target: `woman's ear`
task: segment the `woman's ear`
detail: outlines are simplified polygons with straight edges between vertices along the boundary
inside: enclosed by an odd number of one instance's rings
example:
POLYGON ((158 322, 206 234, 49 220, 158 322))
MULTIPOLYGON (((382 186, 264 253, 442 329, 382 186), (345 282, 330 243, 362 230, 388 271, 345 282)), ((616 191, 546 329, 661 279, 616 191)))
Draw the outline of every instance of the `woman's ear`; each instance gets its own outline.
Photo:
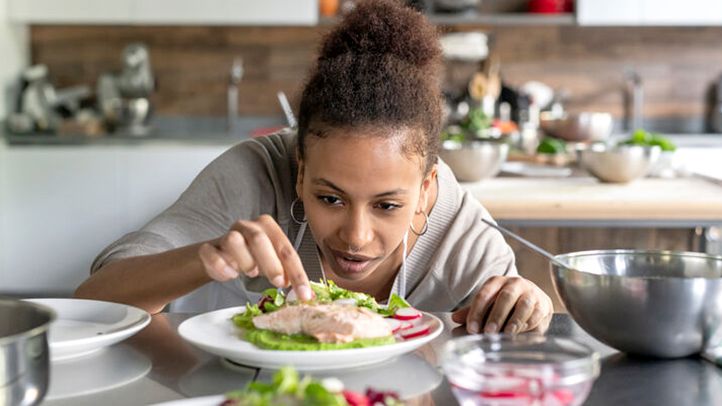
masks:
POLYGON ((436 181, 437 175, 437 166, 438 165, 434 164, 422 182, 421 188, 421 192, 419 198, 419 203, 417 207, 416 213, 420 213, 422 211, 426 211, 431 195, 432 187, 436 181))

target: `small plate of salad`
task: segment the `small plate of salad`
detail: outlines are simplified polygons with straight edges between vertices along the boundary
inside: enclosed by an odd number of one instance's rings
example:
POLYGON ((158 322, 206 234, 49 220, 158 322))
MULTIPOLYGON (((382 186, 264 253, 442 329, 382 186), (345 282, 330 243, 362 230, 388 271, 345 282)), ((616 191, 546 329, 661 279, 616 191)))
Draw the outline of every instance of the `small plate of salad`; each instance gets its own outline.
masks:
MULTIPOLYGON (((379 305, 372 296, 363 293, 346 290, 328 280, 328 284, 311 283, 316 298, 312 302, 302 303, 274 289, 268 289, 258 303, 212 311, 188 319, 179 326, 178 332, 185 340, 206 351, 240 364, 263 368, 278 369, 286 365, 292 365, 300 370, 331 370, 375 364, 415 350, 437 337, 443 331, 443 323, 435 316, 413 308, 402 298, 393 293, 387 305, 379 305), (320 311, 328 309, 355 312, 351 319, 357 319, 355 313, 363 313, 361 318, 383 323, 383 336, 358 338, 345 337, 337 342, 324 340, 325 337, 345 334, 349 328, 348 324, 329 322, 330 327, 320 335, 310 335, 303 332, 284 333, 277 329, 260 328, 257 320, 291 311, 298 311, 300 307, 310 308, 315 318, 320 311), (338 323, 338 331, 334 331, 338 323)), ((358 330, 368 331, 374 329, 366 321, 358 330)))
POLYGON ((319 380, 308 376, 301 376, 293 367, 282 367, 272 378, 272 382, 263 382, 257 381, 249 383, 245 388, 220 395, 199 397, 161 403, 154 406, 262 406, 273 405, 300 406, 304 405, 325 406, 403 406, 397 393, 390 391, 381 391, 369 388, 363 393, 356 392, 345 389, 343 384, 339 379, 329 378, 319 380))

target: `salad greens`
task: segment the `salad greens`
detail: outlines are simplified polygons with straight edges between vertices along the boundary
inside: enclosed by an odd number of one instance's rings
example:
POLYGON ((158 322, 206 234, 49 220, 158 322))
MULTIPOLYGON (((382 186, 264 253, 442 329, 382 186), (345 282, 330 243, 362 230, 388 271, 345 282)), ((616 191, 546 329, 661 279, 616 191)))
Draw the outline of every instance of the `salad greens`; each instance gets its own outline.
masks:
POLYGON ((253 328, 245 330, 244 338, 255 345, 265 349, 287 351, 315 351, 360 348, 390 344, 395 343, 395 338, 391 336, 372 338, 367 338, 357 339, 349 342, 331 343, 320 342, 316 338, 303 334, 287 334, 261 329, 253 328))
POLYGON ((392 392, 376 391, 368 388, 366 395, 342 389, 343 385, 339 382, 335 385, 324 385, 324 381, 320 381, 307 376, 301 377, 297 371, 291 367, 283 367, 273 376, 272 381, 267 383, 258 381, 250 383, 243 389, 227 393, 222 406, 274 406, 278 405, 297 406, 357 406, 366 405, 399 406, 403 404, 396 393, 392 392), (331 386, 341 386, 335 389, 331 386))
POLYGON ((329 280, 327 285, 322 283, 311 282, 311 287, 316 296, 316 301, 322 303, 327 303, 342 299, 353 299, 359 307, 365 307, 383 316, 391 316, 400 308, 411 306, 408 302, 396 294, 392 293, 387 306, 382 306, 377 303, 374 297, 364 293, 351 291, 337 286, 333 281, 329 280))
MULTIPOLYGON (((340 287, 330 280, 326 284, 319 282, 311 282, 311 287, 316 297, 313 302, 320 303, 330 303, 342 299, 350 299, 354 300, 357 306, 365 307, 383 316, 392 316, 399 308, 410 307, 408 302, 393 292, 386 307, 378 304, 373 296, 364 293, 351 291, 340 287)), ((251 318, 263 313, 269 313, 274 311, 286 304, 287 299, 283 292, 281 292, 274 288, 268 288, 262 294, 262 298, 257 305, 251 305, 247 304, 246 314, 251 318)))
POLYGON ((269 406, 281 404, 288 405, 344 406, 348 404, 342 394, 329 391, 318 381, 313 380, 308 376, 301 378, 296 370, 290 367, 283 367, 274 375, 271 383, 257 381, 248 384, 244 389, 227 393, 224 405, 245 406, 269 406))

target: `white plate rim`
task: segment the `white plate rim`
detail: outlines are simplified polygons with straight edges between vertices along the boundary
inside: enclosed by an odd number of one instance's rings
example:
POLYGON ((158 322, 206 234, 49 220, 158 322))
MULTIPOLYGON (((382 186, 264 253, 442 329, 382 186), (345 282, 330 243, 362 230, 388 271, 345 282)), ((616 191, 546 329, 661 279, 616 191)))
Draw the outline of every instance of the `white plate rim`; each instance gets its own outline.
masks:
POLYGON ((208 396, 204 396, 181 399, 166 401, 159 403, 155 403, 149 406, 213 406, 221 404, 227 397, 224 395, 210 395, 208 396))
MULTIPOLYGON (((75 347, 82 347, 90 345, 95 345, 98 349, 120 341, 125 338, 129 337, 149 324, 152 318, 149 313, 137 307, 120 303, 111 302, 87 299, 69 298, 30 298, 25 300, 46 306, 52 309, 56 312, 57 316, 56 320, 63 320, 57 306, 63 303, 82 303, 90 305, 95 304, 109 305, 126 309, 135 321, 126 325, 115 327, 112 332, 80 338, 58 342, 47 341, 51 349, 64 350, 75 347), (103 345, 96 345, 101 343, 108 343, 103 345)), ((71 356, 63 356, 63 360, 71 356)))

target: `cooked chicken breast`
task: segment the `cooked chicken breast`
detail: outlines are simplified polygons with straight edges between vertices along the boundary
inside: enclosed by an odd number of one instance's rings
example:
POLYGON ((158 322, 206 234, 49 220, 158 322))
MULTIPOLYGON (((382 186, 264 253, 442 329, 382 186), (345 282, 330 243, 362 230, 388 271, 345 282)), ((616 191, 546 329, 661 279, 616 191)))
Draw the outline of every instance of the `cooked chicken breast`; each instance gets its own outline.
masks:
POLYGON ((325 343, 343 343, 362 338, 373 338, 390 336, 392 332, 389 324, 385 322, 382 316, 368 309, 351 305, 327 304, 301 304, 290 306, 286 306, 274 312, 258 316, 253 319, 253 323, 256 328, 269 330, 286 334, 294 334, 301 333, 309 335, 325 343))

